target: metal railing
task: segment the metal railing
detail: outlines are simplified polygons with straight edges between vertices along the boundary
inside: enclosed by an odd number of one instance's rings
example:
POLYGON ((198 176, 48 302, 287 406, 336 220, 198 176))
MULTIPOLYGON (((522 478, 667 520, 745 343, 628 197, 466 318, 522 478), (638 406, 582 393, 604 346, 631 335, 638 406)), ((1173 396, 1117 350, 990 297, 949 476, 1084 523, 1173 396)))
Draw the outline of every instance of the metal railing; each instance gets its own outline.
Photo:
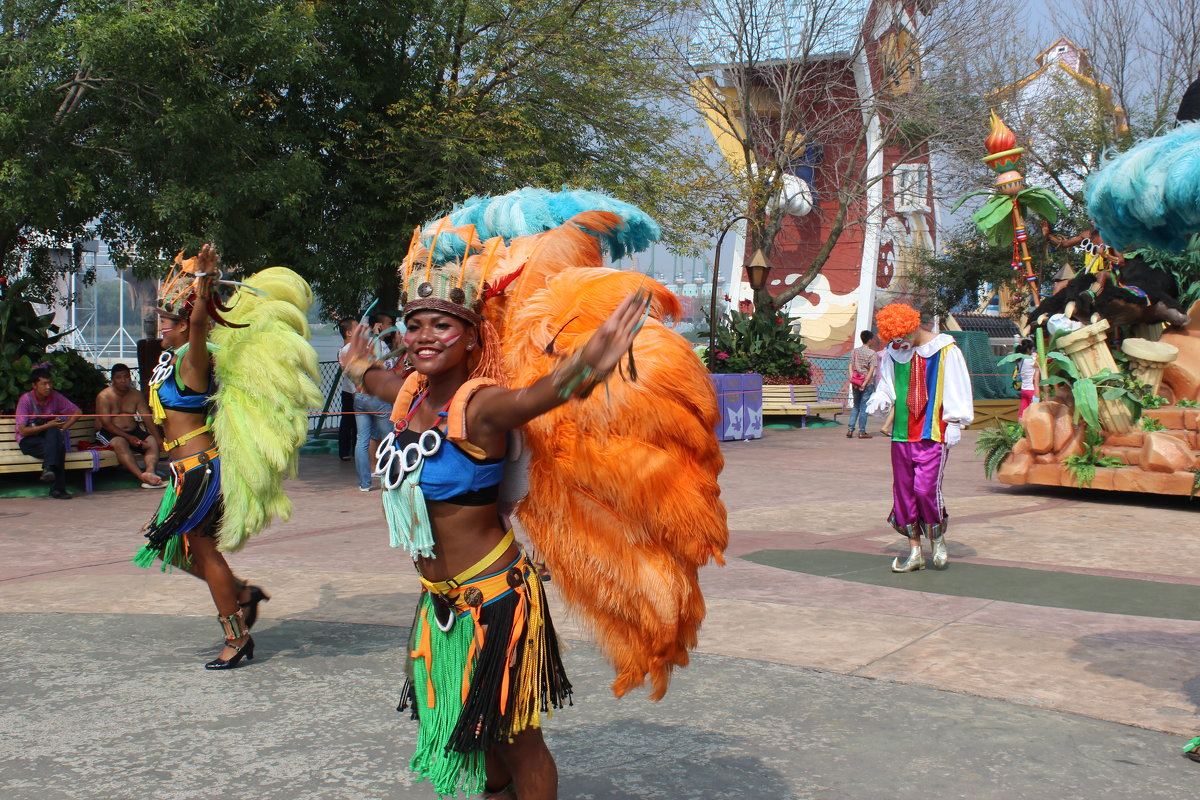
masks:
POLYGON ((335 415, 342 413, 341 393, 339 387, 341 371, 339 364, 336 360, 318 363, 320 382, 319 386, 324 402, 323 409, 310 409, 308 420, 308 429, 311 435, 319 435, 325 429, 338 429, 340 417, 335 415))

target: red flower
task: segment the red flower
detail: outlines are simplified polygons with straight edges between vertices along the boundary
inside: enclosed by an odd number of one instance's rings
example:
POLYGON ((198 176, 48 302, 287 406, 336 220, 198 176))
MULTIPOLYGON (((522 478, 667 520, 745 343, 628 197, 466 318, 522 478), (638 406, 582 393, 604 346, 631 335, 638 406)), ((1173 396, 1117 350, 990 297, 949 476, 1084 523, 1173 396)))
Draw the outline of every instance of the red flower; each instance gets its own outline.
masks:
POLYGON ((783 324, 783 320, 782 317, 777 316, 775 319, 775 323, 778 324, 783 324))
POLYGON ((750 300, 741 300, 738 305, 739 312, 746 314, 752 314, 754 310, 754 303, 750 300))
POLYGON ((728 294, 724 294, 724 300, 727 304, 728 303, 732 302, 732 298, 728 294))
POLYGON ((724 360, 729 358, 729 353, 719 352, 715 355, 718 360, 724 360))

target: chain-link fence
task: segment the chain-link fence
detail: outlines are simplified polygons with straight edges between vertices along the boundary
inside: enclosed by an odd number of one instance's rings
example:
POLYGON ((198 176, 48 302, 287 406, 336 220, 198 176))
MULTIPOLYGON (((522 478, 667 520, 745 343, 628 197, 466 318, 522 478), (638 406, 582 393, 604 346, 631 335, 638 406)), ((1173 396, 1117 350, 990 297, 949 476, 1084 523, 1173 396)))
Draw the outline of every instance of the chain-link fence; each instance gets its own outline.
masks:
POLYGON ((825 402, 835 402, 847 405, 849 401, 849 356, 837 357, 807 357, 811 365, 810 371, 811 383, 817 387, 818 400, 825 402))
POLYGON ((336 415, 343 411, 341 401, 341 393, 338 387, 341 372, 339 363, 335 361, 319 362, 320 389, 323 399, 323 407, 310 410, 308 422, 308 427, 310 434, 319 434, 323 432, 337 431, 339 424, 339 419, 336 415))
POLYGON ((946 331, 954 339, 965 357, 973 386, 973 392, 975 400, 1015 399, 1019 397, 1019 393, 1013 383, 1013 376, 1016 366, 1010 363, 1002 367, 998 364, 999 358, 993 351, 987 334, 979 331, 946 331))

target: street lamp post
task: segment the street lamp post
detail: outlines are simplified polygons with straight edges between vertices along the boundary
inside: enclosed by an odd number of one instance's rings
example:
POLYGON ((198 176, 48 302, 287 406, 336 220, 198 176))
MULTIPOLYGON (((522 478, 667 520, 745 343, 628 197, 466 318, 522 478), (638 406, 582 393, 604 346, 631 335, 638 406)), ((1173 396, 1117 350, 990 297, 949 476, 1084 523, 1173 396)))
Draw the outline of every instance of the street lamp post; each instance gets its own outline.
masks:
POLYGON ((751 218, 745 215, 739 215, 728 221, 718 236, 714 260, 712 286, 712 291, 710 301, 710 325, 709 342, 707 352, 707 362, 709 371, 714 373, 716 358, 715 347, 717 320, 716 316, 718 283, 719 279, 719 261, 723 240, 728 232, 736 222, 743 220, 752 222, 751 218))

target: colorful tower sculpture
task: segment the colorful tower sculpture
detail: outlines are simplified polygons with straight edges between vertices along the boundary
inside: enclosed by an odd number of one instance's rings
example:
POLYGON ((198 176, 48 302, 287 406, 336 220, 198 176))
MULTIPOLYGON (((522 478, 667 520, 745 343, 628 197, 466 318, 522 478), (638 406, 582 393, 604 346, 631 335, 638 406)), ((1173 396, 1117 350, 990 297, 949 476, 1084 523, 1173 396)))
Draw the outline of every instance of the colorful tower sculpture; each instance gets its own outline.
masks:
POLYGON ((1052 225, 1065 210, 1063 202, 1050 191, 1036 187, 1028 187, 1018 165, 1025 148, 1016 146, 1016 136, 994 112, 991 112, 991 132, 984 142, 989 154, 981 159, 997 174, 994 191, 982 190, 963 195, 955 204, 953 210, 957 210, 971 196, 990 195, 990 199, 971 217, 993 245, 1001 245, 1011 241, 1013 251, 1012 268, 1022 274, 1029 291, 1030 308, 1036 307, 1040 300, 1040 289, 1028 247, 1028 236, 1022 206, 1029 208, 1052 225))

